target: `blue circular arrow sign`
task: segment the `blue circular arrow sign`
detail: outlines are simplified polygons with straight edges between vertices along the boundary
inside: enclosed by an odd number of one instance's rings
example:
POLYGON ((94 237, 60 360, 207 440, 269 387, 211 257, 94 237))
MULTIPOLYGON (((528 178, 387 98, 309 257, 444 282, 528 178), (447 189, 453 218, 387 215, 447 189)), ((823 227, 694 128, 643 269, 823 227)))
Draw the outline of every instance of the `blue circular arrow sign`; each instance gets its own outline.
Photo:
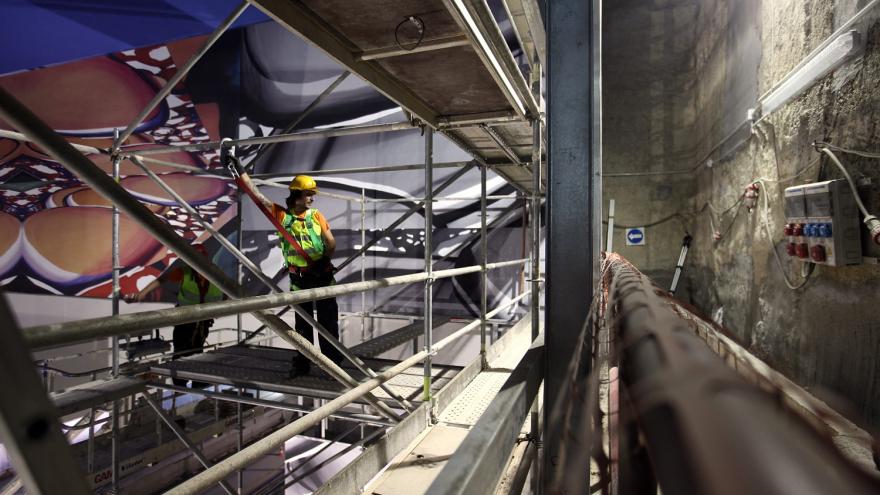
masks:
POLYGON ((643 243, 644 239, 644 233, 642 229, 636 228, 632 228, 627 230, 626 234, 626 238, 629 244, 636 245, 643 243))

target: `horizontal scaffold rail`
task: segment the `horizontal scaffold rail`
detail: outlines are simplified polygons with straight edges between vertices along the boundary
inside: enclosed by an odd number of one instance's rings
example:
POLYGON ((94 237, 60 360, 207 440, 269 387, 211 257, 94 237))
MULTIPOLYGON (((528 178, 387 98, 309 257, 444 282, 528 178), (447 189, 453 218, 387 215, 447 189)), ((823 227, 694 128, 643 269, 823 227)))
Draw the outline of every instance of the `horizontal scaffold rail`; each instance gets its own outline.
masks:
MULTIPOLYGON (((230 300, 112 316, 30 327, 22 330, 29 348, 39 348, 70 344, 132 333, 151 329, 291 305, 403 284, 408 284, 433 279, 447 278, 482 271, 481 265, 436 271, 430 274, 423 272, 368 281, 352 283, 230 300)), ((527 258, 487 264, 485 269, 490 270, 526 263, 527 258)))

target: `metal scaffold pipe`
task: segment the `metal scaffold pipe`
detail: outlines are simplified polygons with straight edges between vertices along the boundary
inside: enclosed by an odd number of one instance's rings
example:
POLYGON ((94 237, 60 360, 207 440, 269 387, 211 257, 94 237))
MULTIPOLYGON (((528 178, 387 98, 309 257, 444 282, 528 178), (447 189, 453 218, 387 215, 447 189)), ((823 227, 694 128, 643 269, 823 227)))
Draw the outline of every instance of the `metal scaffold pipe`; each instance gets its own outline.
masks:
MULTIPOLYGON (((145 165, 140 157, 130 157, 130 159, 146 173, 148 177, 173 198, 189 214, 197 221, 231 254, 244 266, 250 271, 272 292, 279 293, 284 291, 267 276, 229 240, 215 229, 183 198, 145 165)), ((299 306, 293 306, 294 311, 326 339, 350 362, 359 370, 369 376, 376 376, 374 372, 361 360, 349 352, 347 348, 310 314, 299 306)), ((383 390, 400 403, 403 408, 409 411, 414 409, 410 403, 402 396, 383 386, 383 390)))
MULTIPOLYGON (((423 401, 432 402, 431 384, 432 380, 431 361, 433 338, 433 262, 432 258, 433 246, 433 172, 432 164, 433 158, 433 130, 428 126, 425 130, 425 154, 424 185, 425 191, 424 214, 424 260, 427 277, 425 281, 424 294, 424 346, 427 354, 424 365, 423 401)), ((433 405, 431 409, 433 418, 433 405)))
MULTIPOLYGON (((30 327, 22 330, 28 345, 37 348, 69 344, 190 322, 264 310, 397 285, 426 281, 427 273, 415 273, 364 282, 355 282, 311 289, 185 306, 98 318, 30 327)), ((433 272, 433 278, 446 278, 478 272, 482 269, 477 265, 433 272)), ((523 259, 487 264, 489 270, 522 264, 528 260, 523 259)))
POLYGON ((398 123, 377 124, 314 130, 293 133, 233 140, 216 141, 196 144, 161 146, 154 146, 136 149, 121 149, 120 153, 126 156, 137 156, 166 153, 176 151, 195 151, 214 150, 226 146, 234 146, 241 147, 246 146, 307 140, 321 138, 410 130, 414 129, 410 122, 396 122, 398 123))
MULTIPOLYGON (((414 205, 405 213, 394 222, 383 230, 380 234, 375 236, 358 250, 337 266, 340 271, 346 266, 358 258, 364 252, 374 245, 380 240, 385 237, 410 217, 422 208, 424 202, 420 202, 414 205)), ((463 167, 450 176, 445 182, 433 189, 433 193, 438 193, 447 188, 468 171, 477 162, 472 162, 467 166, 463 167)))
MULTIPOLYGON (((290 438, 318 424, 323 420, 352 402, 357 400, 375 388, 425 359, 428 355, 427 351, 422 351, 399 363, 343 394, 303 417, 257 441, 241 451, 231 456, 166 492, 166 495, 187 495, 200 493, 237 470, 252 463, 263 456, 273 451, 290 438)), ((434 344, 434 350, 438 351, 479 326, 480 320, 478 319, 434 344)), ((525 293, 499 306, 489 314, 490 317, 515 304, 529 293, 525 293)))
POLYGON ((146 106, 114 141, 114 150, 118 148, 136 129, 139 124, 148 116, 153 109, 163 101, 201 58, 240 16, 249 6, 248 2, 244 1, 219 25, 203 44, 201 48, 189 58, 154 96, 146 106))
MULTIPOLYGON (((31 137, 35 142, 97 192, 106 198, 153 236, 214 285, 233 301, 241 296, 241 286, 231 279, 207 258, 194 249, 191 245, 98 167, 74 148, 5 90, 0 87, 0 116, 13 126, 31 137)), ((278 316, 259 309, 251 311, 253 315, 303 355, 344 385, 350 387, 356 385, 356 381, 304 337, 300 335, 278 316)), ((395 420, 399 419, 394 411, 374 397, 368 395, 367 400, 385 416, 395 420)), ((131 331, 119 331, 106 336, 121 335, 131 331)), ((196 322, 210 317, 192 319, 196 322)))

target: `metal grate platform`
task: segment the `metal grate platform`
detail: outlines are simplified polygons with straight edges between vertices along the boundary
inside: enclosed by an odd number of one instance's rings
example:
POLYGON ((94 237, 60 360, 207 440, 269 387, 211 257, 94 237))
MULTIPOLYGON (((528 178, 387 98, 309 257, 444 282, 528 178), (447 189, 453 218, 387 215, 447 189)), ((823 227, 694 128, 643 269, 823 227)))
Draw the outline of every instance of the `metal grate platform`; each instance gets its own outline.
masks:
MULTIPOLYGON (((313 364, 310 374, 289 378, 293 358, 298 355, 296 351, 271 347, 238 346, 225 348, 155 365, 150 370, 161 375, 215 384, 223 384, 255 389, 327 399, 332 399, 340 395, 345 389, 342 385, 313 364)), ((423 382, 423 366, 415 366, 386 382, 389 388, 411 401, 421 402, 423 382)), ((432 390, 438 391, 460 371, 461 367, 433 364, 432 369, 433 376, 432 390)), ((364 363, 376 373, 391 367, 398 361, 369 358, 365 358, 364 363)), ((357 381, 366 379, 365 375, 348 363, 342 363, 341 367, 357 381)), ((397 403, 382 390, 377 388, 372 393, 379 399, 393 403, 397 403)))
MULTIPOLYGON (((350 349, 352 353, 362 358, 369 357, 374 357, 413 340, 424 334, 424 326, 423 322, 416 322, 377 337, 357 345, 350 349)), ((434 317, 433 322, 433 327, 436 328, 448 322, 451 319, 447 317, 434 317)))

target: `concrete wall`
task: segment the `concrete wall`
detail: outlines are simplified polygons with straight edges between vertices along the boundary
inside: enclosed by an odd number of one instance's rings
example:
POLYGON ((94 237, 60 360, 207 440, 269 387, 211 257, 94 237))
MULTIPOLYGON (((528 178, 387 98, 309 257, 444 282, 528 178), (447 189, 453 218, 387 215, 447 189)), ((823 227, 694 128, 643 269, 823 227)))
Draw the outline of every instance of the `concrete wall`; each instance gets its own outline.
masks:
POLYGON ((614 230, 613 250, 622 254, 661 283, 670 282, 686 227, 678 213, 687 208, 687 199, 694 194, 695 182, 687 180, 671 180, 666 176, 645 175, 613 177, 609 174, 653 173, 689 168, 692 164, 695 150, 692 135, 695 115, 693 93, 681 90, 692 85, 693 62, 692 53, 695 36, 694 22, 698 9, 692 1, 669 2, 669 7, 657 7, 643 1, 627 0, 606 3, 604 7, 603 62, 603 153, 604 157, 603 206, 606 215, 610 198, 616 201, 616 225, 646 227, 646 246, 626 246, 622 227, 614 230))
MULTIPOLYGON (((653 210, 681 209, 695 238, 686 273, 692 292, 686 297, 707 314, 721 321, 756 355, 862 424, 880 430, 880 372, 877 355, 880 350, 880 325, 874 315, 880 299, 880 266, 818 267, 806 285, 797 291, 787 288, 771 250, 775 245, 782 257, 782 269, 796 285, 802 280, 800 262, 788 262, 782 243, 783 212, 780 197, 784 187, 842 176, 810 146, 814 140, 824 140, 855 149, 880 151, 880 12, 874 13, 857 26, 865 43, 863 56, 825 78, 770 116, 759 135, 751 135, 749 125, 741 125, 749 108, 804 57, 865 4, 868 0, 696 0, 689 2, 695 9, 690 37, 688 81, 669 89, 678 101, 691 103, 691 110, 677 109, 682 118, 665 122, 689 131, 679 149, 694 149, 689 166, 698 166, 693 175, 634 180, 623 188, 608 178, 605 192, 624 197, 666 186, 684 203, 651 203, 653 210), (762 209, 731 208, 752 179, 768 178, 767 188, 771 242, 761 225, 762 209), (718 241, 712 235, 717 231, 725 234, 718 241)), ((606 83, 606 172, 623 168, 622 137, 612 134, 623 128, 611 112, 643 107, 646 112, 668 112, 669 105, 645 94, 645 89, 631 93, 634 100, 621 107, 612 102, 627 95, 618 87, 606 83)), ((873 182, 861 191, 870 211, 880 211, 880 161, 843 154, 842 159, 857 180, 873 182)), ((644 256, 620 250, 640 267, 655 270, 668 261, 670 245, 649 246, 644 256)), ((627 59, 607 62, 606 82, 631 64, 627 59)), ((642 205, 631 205, 620 211, 620 218, 646 215, 642 205)), ((669 12, 683 7, 657 0, 651 8, 669 12)), ((880 253, 862 234, 866 257, 880 253)), ((640 152, 655 144, 652 138, 633 147, 640 152)), ((629 164, 634 169, 654 170, 643 161, 629 164)), ((666 46, 675 28, 670 25, 661 42, 666 46)), ((638 76, 652 77, 647 66, 638 76)), ((652 53, 643 42, 641 53, 652 53)))

